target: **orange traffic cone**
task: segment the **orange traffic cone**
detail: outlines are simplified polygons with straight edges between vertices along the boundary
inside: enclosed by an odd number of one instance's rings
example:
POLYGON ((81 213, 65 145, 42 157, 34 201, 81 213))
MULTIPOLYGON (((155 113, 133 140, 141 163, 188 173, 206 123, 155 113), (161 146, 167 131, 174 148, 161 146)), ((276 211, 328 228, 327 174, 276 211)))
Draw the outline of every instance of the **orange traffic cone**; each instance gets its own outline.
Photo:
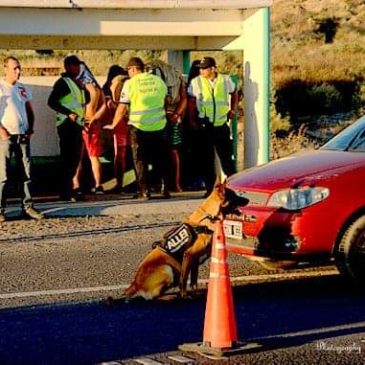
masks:
POLYGON ((227 256, 226 244, 222 220, 217 221, 213 239, 207 299, 205 315, 203 339, 203 343, 189 343, 180 345, 179 350, 184 351, 212 355, 216 357, 248 351, 252 351, 262 346, 257 343, 239 343, 237 339, 237 329, 230 277, 228 263, 226 262, 227 256))
POLYGON ((229 273, 229 267, 227 263, 227 254, 225 238, 222 221, 218 220, 216 223, 216 227, 213 240, 210 268, 207 299, 205 315, 203 341, 205 345, 221 349, 233 347, 237 341, 237 328, 232 293, 231 283, 229 273))

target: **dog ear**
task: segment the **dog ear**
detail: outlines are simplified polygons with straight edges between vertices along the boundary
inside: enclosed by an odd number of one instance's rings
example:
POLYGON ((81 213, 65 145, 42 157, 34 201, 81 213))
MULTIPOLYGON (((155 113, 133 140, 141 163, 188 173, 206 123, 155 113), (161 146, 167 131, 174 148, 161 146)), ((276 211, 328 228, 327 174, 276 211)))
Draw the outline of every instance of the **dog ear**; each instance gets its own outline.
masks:
POLYGON ((226 178, 223 182, 218 182, 218 178, 216 182, 215 188, 219 196, 221 201, 224 202, 226 193, 226 188, 227 182, 226 178))
POLYGON ((218 176, 218 174, 215 181, 214 187, 219 187, 223 185, 225 187, 227 182, 227 178, 225 176, 223 180, 222 177, 223 176, 218 176))

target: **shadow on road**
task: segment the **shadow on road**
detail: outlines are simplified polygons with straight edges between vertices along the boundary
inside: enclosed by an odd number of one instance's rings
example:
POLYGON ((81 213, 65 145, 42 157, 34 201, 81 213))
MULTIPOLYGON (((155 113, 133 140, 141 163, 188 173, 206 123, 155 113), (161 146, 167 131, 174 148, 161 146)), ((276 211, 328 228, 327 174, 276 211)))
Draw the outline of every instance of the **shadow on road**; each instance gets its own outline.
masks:
MULTIPOLYGON (((103 302, 52 305, 0 310, 0 364, 6 364, 91 364, 114 359, 120 359, 160 352, 175 351, 180 344, 188 342, 200 342, 202 338, 205 306, 205 291, 195 299, 183 301, 179 300, 165 303, 157 302, 146 302, 138 300, 110 306, 103 302)), ((303 279, 287 281, 244 285, 234 288, 234 298, 239 336, 241 341, 256 339, 267 349, 291 347, 326 338, 361 332, 365 332, 365 294, 356 291, 346 285, 337 274, 332 277, 303 279)))

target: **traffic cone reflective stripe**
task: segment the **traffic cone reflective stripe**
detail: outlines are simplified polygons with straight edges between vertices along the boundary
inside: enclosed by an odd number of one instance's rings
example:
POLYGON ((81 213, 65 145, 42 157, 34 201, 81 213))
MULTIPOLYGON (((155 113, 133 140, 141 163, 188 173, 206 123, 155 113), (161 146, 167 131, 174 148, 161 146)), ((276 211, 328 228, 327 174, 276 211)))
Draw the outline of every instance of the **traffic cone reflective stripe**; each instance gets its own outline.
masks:
POLYGON ((204 327, 203 341, 205 345, 220 349, 233 347, 237 341, 237 328, 233 300, 232 291, 229 273, 229 268, 226 261, 227 255, 225 240, 222 221, 216 221, 216 227, 213 239, 208 288, 204 327))

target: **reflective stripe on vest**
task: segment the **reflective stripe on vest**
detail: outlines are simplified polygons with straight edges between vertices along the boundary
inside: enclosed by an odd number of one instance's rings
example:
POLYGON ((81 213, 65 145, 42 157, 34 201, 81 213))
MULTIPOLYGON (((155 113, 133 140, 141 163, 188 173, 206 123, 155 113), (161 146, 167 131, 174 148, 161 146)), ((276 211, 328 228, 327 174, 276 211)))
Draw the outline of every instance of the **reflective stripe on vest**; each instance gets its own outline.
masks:
MULTIPOLYGON (((66 108, 70 110, 82 118, 77 118, 77 123, 83 127, 84 122, 85 110, 85 98, 84 91, 80 89, 74 81, 71 78, 65 77, 63 79, 67 84, 69 88, 70 93, 60 98, 59 102, 66 108)), ((56 126, 60 126, 67 118, 68 120, 68 115, 63 114, 58 112, 56 115, 56 126)))
POLYGON ((228 75, 224 75, 218 74, 215 84, 213 89, 209 81, 201 76, 197 77, 192 80, 193 86, 193 90, 197 90, 197 107, 200 118, 208 117, 210 122, 211 122, 216 126, 222 126, 227 120, 227 114, 230 109, 230 103, 228 89, 228 75))
POLYGON ((167 94, 167 88, 164 82, 157 76, 147 73, 142 73, 136 75, 129 80, 129 93, 130 101, 129 124, 142 131, 158 131, 164 128, 166 125, 165 108, 165 98, 167 94))

